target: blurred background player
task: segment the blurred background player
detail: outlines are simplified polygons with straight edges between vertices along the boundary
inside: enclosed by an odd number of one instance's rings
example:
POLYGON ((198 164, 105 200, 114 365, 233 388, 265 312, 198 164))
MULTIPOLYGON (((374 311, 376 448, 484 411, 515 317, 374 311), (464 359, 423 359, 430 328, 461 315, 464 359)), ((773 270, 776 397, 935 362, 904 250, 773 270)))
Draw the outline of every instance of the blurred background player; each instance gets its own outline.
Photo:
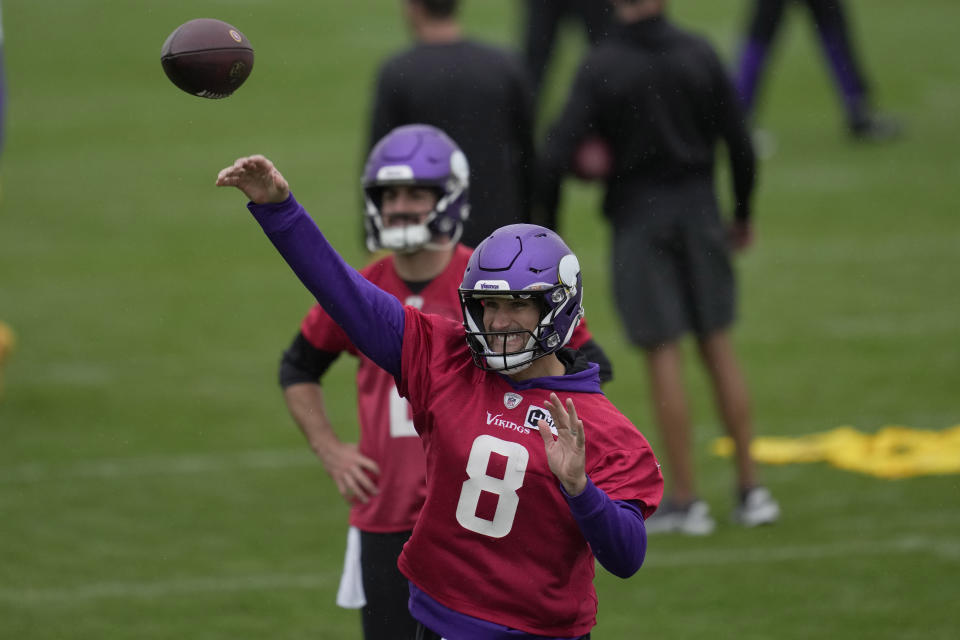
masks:
POLYGON ((415 39, 413 46, 387 60, 379 69, 372 109, 370 147, 396 126, 415 123, 430 124, 443 130, 458 144, 470 160, 472 216, 465 224, 461 241, 471 248, 495 229, 506 224, 528 221, 533 177, 533 104, 529 82, 519 57, 465 37, 457 18, 458 0, 401 0, 405 19, 415 39))
MULTIPOLYGON (((827 60, 846 113, 846 127, 855 140, 885 140, 897 136, 901 130, 900 124, 894 119, 876 114, 871 103, 870 89, 858 59, 847 18, 843 0, 795 0, 805 5, 815 25, 821 48, 827 60)), ((752 0, 752 9, 737 70, 735 84, 749 118, 754 113, 758 90, 777 36, 780 32, 786 6, 793 0, 752 0)))
POLYGON ((679 29, 663 17, 664 0, 614 0, 613 5, 622 26, 589 53, 578 70, 568 102, 546 138, 536 214, 550 225, 556 224, 561 176, 569 170, 579 144, 589 134, 604 136, 614 157, 606 185, 604 212, 612 226, 611 270, 618 309, 631 341, 644 349, 655 416, 665 448, 670 497, 649 523, 648 531, 674 530, 692 534, 707 534, 716 526, 706 503, 696 498, 689 412, 683 386, 681 340, 689 331, 695 334, 724 425, 735 443, 738 499, 734 518, 745 526, 776 520, 780 510, 767 489, 758 486, 749 450, 752 428, 747 387, 736 360, 729 332, 734 321, 735 287, 728 242, 740 250, 752 241, 750 202, 755 180, 755 157, 736 93, 715 50, 704 40, 679 29), (726 230, 720 216, 714 186, 716 146, 721 138, 728 150, 735 203, 733 226, 726 230))
POLYGON ((519 224, 500 228, 478 246, 467 263, 460 290, 461 322, 405 306, 346 265, 291 193, 287 182, 267 158, 257 155, 238 159, 218 174, 216 185, 239 188, 249 200, 248 208, 294 272, 361 351, 394 377, 400 395, 410 402, 414 423, 426 453, 426 498, 412 535, 403 548, 398 564, 410 583, 409 611, 418 621, 417 639, 453 638, 584 639, 596 623, 597 599, 593 583, 596 563, 625 579, 640 569, 647 551, 643 520, 656 510, 663 489, 659 465, 643 435, 601 393, 597 366, 566 346, 582 315, 583 283, 578 259, 556 233, 537 225, 519 224))
POLYGON ((598 43, 607 36, 612 25, 611 8, 606 0, 523 0, 524 8, 523 31, 523 52, 535 95, 539 95, 551 58, 561 23, 567 19, 577 20, 583 27, 587 40, 591 46, 598 43))
MULTIPOLYGON (((347 556, 337 604, 349 608, 362 607, 361 618, 365 640, 393 640, 413 638, 416 624, 407 610, 408 582, 396 566, 403 545, 410 536, 426 494, 424 453, 411 419, 409 404, 398 395, 393 377, 356 349, 347 336, 318 304, 309 311, 290 347, 283 354, 279 378, 288 408, 340 492, 351 505, 347 556), (329 421, 319 380, 343 351, 359 358, 357 377, 359 430, 359 444, 341 442, 329 421)), ((462 318, 457 291, 472 250, 457 242, 469 209, 468 161, 456 144, 441 131, 428 125, 408 125, 396 128, 375 145, 368 158, 363 178, 368 246, 373 251, 383 249, 393 252, 362 270, 362 275, 407 305, 452 319, 462 318)), ((589 360, 600 363, 602 380, 611 376, 609 361, 582 326, 570 341, 581 348, 589 360)))

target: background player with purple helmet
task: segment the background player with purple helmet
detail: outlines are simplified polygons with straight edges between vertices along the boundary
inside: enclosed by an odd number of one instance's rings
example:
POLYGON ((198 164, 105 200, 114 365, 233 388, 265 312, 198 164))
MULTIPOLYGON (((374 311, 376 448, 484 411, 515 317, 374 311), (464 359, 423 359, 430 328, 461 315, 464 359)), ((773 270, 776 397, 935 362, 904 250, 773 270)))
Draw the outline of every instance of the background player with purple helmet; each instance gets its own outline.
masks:
MULTIPOLYGON (((399 640, 416 637, 416 623, 407 610, 409 591, 407 580, 397 567, 397 560, 414 527, 426 493, 424 452, 411 420, 409 403, 398 395, 393 376, 360 352, 320 305, 315 305, 303 320, 300 329, 281 360, 280 381, 289 410, 343 497, 351 504, 347 551, 337 602, 345 608, 360 608, 365 640, 399 640), (344 352, 358 357, 357 390, 359 437, 357 444, 340 441, 328 417, 321 381, 328 368, 344 352)), ((394 254, 378 259, 360 272, 366 278, 407 305, 457 321, 461 320, 458 290, 472 250, 456 242, 469 211, 468 162, 461 150, 445 133, 432 126, 419 124, 397 127, 377 143, 369 155, 363 177, 367 245, 372 250, 388 249, 394 254)), ((610 364, 574 314, 565 318, 565 331, 577 330, 573 340, 592 361, 610 364)))
POLYGON ((458 17, 459 0, 403 0, 400 4, 404 20, 415 43, 383 62, 378 71, 370 111, 370 147, 395 127, 412 123, 426 123, 442 129, 462 148, 470 162, 473 211, 460 240, 473 248, 493 230, 505 224, 529 221, 535 162, 533 95, 523 63, 514 53, 465 35, 458 17))
POLYGON ((512 225, 497 230, 479 245, 468 263, 460 293, 465 312, 482 332, 434 314, 426 314, 380 290, 347 265, 292 196, 286 180, 265 156, 242 157, 218 174, 217 186, 237 186, 251 201, 248 207, 297 275, 363 354, 394 376, 399 393, 410 402, 414 424, 426 452, 427 490, 425 504, 398 563, 410 582, 410 611, 420 624, 419 638, 585 638, 596 623, 595 560, 616 576, 629 577, 640 568, 647 548, 643 520, 655 511, 663 491, 662 474, 647 441, 600 391, 598 367, 566 347, 568 329, 581 315, 582 285, 577 259, 553 231, 533 225, 512 225), (536 346, 525 357, 532 336, 536 346), (489 366, 474 366, 475 356, 489 366))
POLYGON ((364 169, 363 182, 367 247, 371 251, 382 249, 405 252, 414 252, 423 248, 444 249, 456 243, 462 234, 464 222, 469 218, 469 165, 465 155, 453 140, 438 128, 423 123, 398 127, 378 141, 370 153, 364 169), (435 193, 436 201, 423 220, 409 220, 404 225, 388 225, 383 216, 383 196, 387 188, 417 186, 435 193))

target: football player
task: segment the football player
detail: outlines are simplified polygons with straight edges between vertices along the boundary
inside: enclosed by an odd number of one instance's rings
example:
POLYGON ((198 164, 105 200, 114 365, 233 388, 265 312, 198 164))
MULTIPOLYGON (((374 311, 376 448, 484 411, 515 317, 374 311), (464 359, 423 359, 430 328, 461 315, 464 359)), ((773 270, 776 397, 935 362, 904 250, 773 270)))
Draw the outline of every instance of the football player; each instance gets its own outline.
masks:
POLYGON ((396 126, 414 123, 427 123, 440 128, 459 144, 470 161, 474 213, 465 226, 461 241, 473 248, 493 230, 505 224, 530 221, 530 206, 534 161, 534 119, 533 96, 523 64, 512 52, 465 35, 459 16, 459 0, 403 0, 400 4, 406 25, 413 37, 412 45, 389 57, 379 66, 370 111, 369 149, 396 126))
MULTIPOLYGON (((280 365, 280 382, 288 409, 344 498, 351 504, 346 560, 336 602, 342 607, 359 608, 365 640, 394 640, 415 637, 416 623, 408 611, 409 590, 407 580, 397 567, 397 560, 414 527, 426 494, 424 451, 412 421, 409 403, 398 394, 393 376, 364 355, 319 304, 308 312, 280 365), (357 385, 359 440, 356 444, 339 440, 326 413, 321 377, 344 351, 359 358, 357 385)), ((451 319, 460 319, 460 302, 457 291, 472 250, 457 242, 469 213, 468 162, 461 150, 444 132, 432 126, 416 124, 396 128, 376 144, 369 155, 363 175, 367 244, 370 251, 391 251, 359 273, 404 304, 451 319)), ((581 324, 570 342, 602 366, 601 379, 610 373, 609 362, 581 324)))
POLYGON ((250 200, 248 207, 293 270, 359 350, 393 377, 400 395, 408 400, 426 456, 426 495, 424 505, 398 561, 410 584, 409 610, 419 623, 418 638, 585 638, 596 623, 597 599, 593 585, 594 559, 615 575, 627 578, 641 567, 647 546, 643 520, 655 511, 664 489, 659 466, 645 438, 601 393, 597 366, 566 346, 582 314, 582 281, 578 260, 556 233, 531 224, 510 225, 493 232, 469 257, 460 290, 462 323, 405 305, 344 263, 291 193, 287 181, 267 158, 259 155, 241 158, 219 173, 216 185, 238 187, 250 200))
POLYGON ((544 141, 537 209, 549 227, 559 211, 560 184, 580 141, 595 133, 608 140, 613 168, 606 180, 603 211, 611 225, 612 287, 622 323, 632 344, 643 351, 654 419, 659 429, 670 476, 670 495, 646 527, 647 533, 675 532, 704 536, 716 530, 708 502, 697 496, 689 409, 684 385, 682 344, 689 333, 695 337, 724 427, 735 443, 736 494, 735 521, 748 527, 777 521, 780 505, 759 482, 749 445, 754 433, 748 391, 733 345, 732 330, 735 321, 736 287, 731 252, 751 245, 756 160, 736 94, 718 54, 707 41, 674 25, 666 16, 666 0, 612 0, 620 28, 583 58, 565 105, 544 141), (716 156, 722 144, 728 158, 734 208, 729 224, 722 219, 716 192, 716 156))
MULTIPOLYGON (((871 102, 871 91, 860 63, 842 0, 799 0, 809 12, 817 30, 820 46, 828 62, 845 109, 848 130, 854 140, 881 141, 892 139, 901 133, 901 123, 895 119, 876 113, 871 102)), ((736 86, 748 116, 752 116, 759 85, 781 27, 788 0, 753 0, 748 24, 736 74, 736 86)))

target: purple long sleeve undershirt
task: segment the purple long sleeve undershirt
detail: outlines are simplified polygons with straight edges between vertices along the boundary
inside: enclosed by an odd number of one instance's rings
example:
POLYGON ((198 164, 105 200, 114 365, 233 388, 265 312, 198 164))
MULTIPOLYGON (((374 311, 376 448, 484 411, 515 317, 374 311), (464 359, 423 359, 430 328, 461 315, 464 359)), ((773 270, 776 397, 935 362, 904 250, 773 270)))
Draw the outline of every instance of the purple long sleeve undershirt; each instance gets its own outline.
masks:
POLYGON ((357 348, 379 366, 396 378, 400 377, 403 333, 405 321, 403 305, 399 300, 370 282, 344 261, 329 243, 307 212, 291 194, 284 202, 263 204, 248 203, 248 207, 271 241, 308 290, 313 294, 321 306, 346 333, 357 348))
MULTIPOLYGON (((403 335, 405 326, 403 306, 398 299, 370 282, 345 262, 329 243, 306 211, 291 195, 283 203, 247 204, 248 208, 278 251, 322 307, 346 333, 357 348, 379 366, 396 378, 400 377, 403 335)), ((586 490, 574 497, 564 493, 573 515, 597 559, 606 570, 620 577, 628 577, 638 570, 645 558, 646 536, 642 514, 636 505, 628 501, 612 500, 588 478, 586 490)))
POLYGON ((647 542, 644 520, 640 507, 634 501, 612 500, 603 490, 596 486, 588 476, 586 488, 580 494, 572 497, 560 486, 574 517, 591 548, 596 559, 608 572, 621 578, 628 578, 638 571, 644 561, 647 542))

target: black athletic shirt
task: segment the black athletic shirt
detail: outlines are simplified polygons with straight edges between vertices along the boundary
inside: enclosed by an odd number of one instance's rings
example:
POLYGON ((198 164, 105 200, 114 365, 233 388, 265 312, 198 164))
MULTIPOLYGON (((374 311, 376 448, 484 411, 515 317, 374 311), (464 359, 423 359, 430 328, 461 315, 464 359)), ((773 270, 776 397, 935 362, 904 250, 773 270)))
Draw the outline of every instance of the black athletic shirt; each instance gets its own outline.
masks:
POLYGON ((690 180, 713 180, 717 141, 723 139, 729 153, 737 219, 746 221, 750 215, 750 199, 755 179, 755 156, 738 97, 718 56, 707 40, 681 30, 659 16, 628 25, 620 25, 614 34, 587 54, 577 74, 564 110, 547 135, 542 154, 542 174, 537 193, 539 223, 555 226, 561 177, 568 170, 579 142, 589 133, 597 133, 611 143, 615 168, 607 182, 604 212, 612 218, 637 210, 652 187, 660 188, 690 180))
POLYGON ((372 113, 370 147, 396 126, 414 123, 428 124, 444 130, 464 151, 470 166, 470 190, 471 214, 460 241, 472 248, 499 226, 530 221, 534 155, 532 91, 520 59, 494 47, 468 40, 448 44, 420 44, 386 61, 379 71, 372 113))

